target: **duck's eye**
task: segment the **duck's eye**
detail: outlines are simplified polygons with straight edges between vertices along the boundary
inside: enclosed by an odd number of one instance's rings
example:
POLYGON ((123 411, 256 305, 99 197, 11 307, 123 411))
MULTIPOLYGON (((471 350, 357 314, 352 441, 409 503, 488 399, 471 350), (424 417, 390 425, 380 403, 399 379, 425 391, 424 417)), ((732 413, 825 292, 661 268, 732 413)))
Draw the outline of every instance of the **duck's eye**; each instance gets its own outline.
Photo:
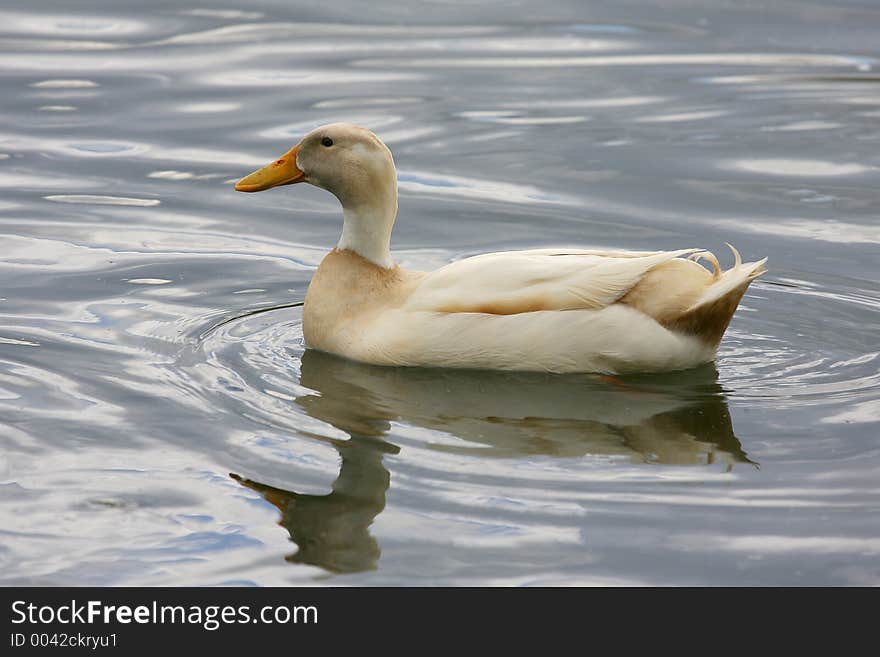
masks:
POLYGON ((327 147, 331 147, 332 146, 334 142, 333 141, 330 137, 324 137, 321 142, 323 146, 327 147))

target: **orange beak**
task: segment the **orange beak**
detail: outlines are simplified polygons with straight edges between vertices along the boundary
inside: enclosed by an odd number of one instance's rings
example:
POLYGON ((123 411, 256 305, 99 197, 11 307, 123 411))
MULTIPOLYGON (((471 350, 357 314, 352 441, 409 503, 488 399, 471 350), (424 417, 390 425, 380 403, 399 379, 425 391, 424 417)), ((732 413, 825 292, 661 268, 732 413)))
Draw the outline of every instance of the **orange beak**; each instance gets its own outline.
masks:
POLYGON ((296 166, 296 158, 299 146, 298 144, 274 162, 252 173, 238 181, 235 186, 235 191, 248 192, 262 191, 274 187, 296 183, 304 181, 306 175, 296 166))

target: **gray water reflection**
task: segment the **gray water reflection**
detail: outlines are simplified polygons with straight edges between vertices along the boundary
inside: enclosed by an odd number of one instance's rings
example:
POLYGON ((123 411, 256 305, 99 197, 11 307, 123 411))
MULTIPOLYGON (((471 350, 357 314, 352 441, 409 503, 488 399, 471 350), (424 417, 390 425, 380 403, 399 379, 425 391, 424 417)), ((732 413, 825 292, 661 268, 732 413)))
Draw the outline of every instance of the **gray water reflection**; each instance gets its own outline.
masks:
POLYGON ((370 5, 269 0, 192 7, 169 1, 72 0, 0 8, 0 578, 3 584, 298 584, 327 580, 343 584, 864 584, 880 582, 880 447, 880 271, 878 5, 854 0, 733 3, 716 0, 548 1, 510 9, 510 3, 385 0, 370 5), (403 266, 428 270, 481 251, 562 246, 652 250, 699 246, 722 252, 728 240, 749 257, 770 256, 770 273, 750 288, 720 348, 716 369, 659 378, 555 378, 370 369, 304 352, 298 309, 315 266, 340 236, 339 203, 320 189, 278 190, 254 197, 234 193, 231 183, 320 123, 358 121, 377 131, 395 152, 401 194, 392 252, 403 266))

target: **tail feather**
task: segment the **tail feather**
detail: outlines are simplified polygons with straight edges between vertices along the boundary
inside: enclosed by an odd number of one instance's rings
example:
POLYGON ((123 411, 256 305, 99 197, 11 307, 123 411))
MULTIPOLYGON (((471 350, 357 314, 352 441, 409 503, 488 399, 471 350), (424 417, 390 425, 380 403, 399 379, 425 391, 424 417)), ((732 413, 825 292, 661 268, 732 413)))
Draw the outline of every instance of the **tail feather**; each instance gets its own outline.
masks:
POLYGON ((712 273, 714 278, 717 279, 721 277, 722 271, 719 261, 715 254, 709 251, 699 251, 688 256, 688 259, 698 263, 701 260, 706 259, 712 266, 712 273))
POLYGON ((734 266, 730 269, 722 272, 714 255, 704 252, 694 255, 704 257, 712 263, 714 281, 697 301, 681 314, 664 322, 668 329, 697 336, 713 346, 718 345, 751 281, 766 271, 765 265, 767 258, 755 262, 743 263, 740 254, 732 245, 728 244, 734 256, 734 266))

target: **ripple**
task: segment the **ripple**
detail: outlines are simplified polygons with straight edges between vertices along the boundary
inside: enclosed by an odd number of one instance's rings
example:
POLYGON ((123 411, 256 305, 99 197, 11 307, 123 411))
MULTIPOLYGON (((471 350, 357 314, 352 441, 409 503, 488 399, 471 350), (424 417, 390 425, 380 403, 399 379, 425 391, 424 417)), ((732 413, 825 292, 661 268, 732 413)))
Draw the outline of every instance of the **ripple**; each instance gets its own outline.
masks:
POLYGON ((73 151, 80 154, 86 154, 90 156, 117 156, 123 153, 128 153, 146 150, 146 146, 117 141, 103 141, 96 140, 84 142, 72 142, 65 144, 62 148, 69 151, 73 151))
POLYGON ((415 171, 399 171, 398 176, 398 184, 400 189, 409 193, 481 199, 489 198, 503 202, 525 204, 545 203, 562 204, 575 204, 578 200, 564 195, 551 193, 529 185, 507 183, 498 181, 415 171))
POLYGON ((550 108, 559 109, 574 108, 597 109, 614 109, 624 107, 636 107, 667 102, 671 98, 664 96, 617 96, 619 97, 597 98, 538 99, 505 103, 505 107, 517 108, 521 107, 532 108, 550 108))
POLYGON ((179 34, 160 41, 155 45, 176 44, 218 44, 242 42, 250 44, 268 41, 283 44, 295 37, 304 37, 328 39, 332 37, 385 37, 404 36, 411 37, 434 36, 449 36, 456 37, 481 36, 499 32, 501 28, 490 26, 447 26, 381 25, 307 22, 299 23, 281 22, 234 25, 183 34, 179 34))
POLYGON ((91 80, 81 79, 50 79, 32 83, 29 86, 37 88, 62 89, 71 89, 94 88, 99 87, 98 83, 91 80))
POLYGON ((777 126, 768 126, 762 127, 762 131, 769 132, 779 131, 782 132, 795 132, 808 131, 836 129, 842 127, 841 123, 829 121, 797 121, 777 126))
POLYGON ((145 207, 151 207, 159 205, 161 201, 157 199, 144 199, 123 197, 96 195, 51 195, 43 197, 47 200, 64 203, 81 204, 110 205, 145 207))
POLYGON ((589 117, 581 116, 524 116, 521 112, 509 111, 469 111, 458 113, 460 117, 481 122, 486 122, 507 125, 564 125, 584 122, 589 120, 589 117))
MULTIPOLYGON (((716 225, 743 232, 813 240, 842 244, 864 243, 869 244, 880 244, 880 226, 856 224, 832 219, 791 219, 785 218, 772 221, 751 220, 747 222, 732 220, 717 220, 712 223, 716 225)), ((812 196, 809 201, 814 203, 825 202, 830 199, 812 196)))
POLYGON ((565 27, 576 32, 611 34, 638 34, 644 31, 637 27, 629 25, 603 24, 576 23, 565 27))
POLYGON ((192 103, 187 103, 177 106, 177 111, 185 113, 198 114, 209 113, 207 114, 231 112, 239 110, 242 105, 238 102, 196 102, 192 103))
MULTIPOLYGON (((16 338, 12 338, 0 336, 0 344, 23 346, 27 346, 36 347, 40 346, 40 343, 34 341, 16 338)), ((18 399, 18 396, 14 397, 18 399)))
POLYGON ((179 14, 200 17, 217 18, 227 20, 256 20, 263 18, 264 14, 259 12, 248 12, 237 10, 225 10, 201 8, 182 10, 179 14))
POLYGON ((383 107, 387 106, 408 105, 420 103, 425 103, 428 99, 421 97, 411 97, 395 96, 379 97, 358 96, 346 98, 338 98, 320 101, 315 103, 313 107, 321 109, 358 108, 379 106, 383 107))
POLYGON ((220 174, 197 174, 192 172, 173 170, 161 170, 149 172, 148 176, 150 178, 175 181, 196 180, 203 180, 216 179, 224 176, 220 174))
POLYGON ((744 303, 755 310, 749 317, 750 332, 738 330, 735 321, 720 352, 719 367, 726 375, 726 383, 736 396, 795 406, 826 407, 822 417, 840 418, 838 404, 873 407, 876 391, 880 386, 880 373, 875 365, 880 352, 865 350, 870 341, 867 327, 880 319, 880 297, 867 291, 872 288, 869 282, 844 280, 845 287, 827 281, 761 282, 752 286, 756 293, 744 303), (772 309, 783 306, 800 308, 797 315, 778 316, 772 309), (835 343, 828 339, 831 335, 839 336, 835 343), (784 297, 797 297, 795 302, 784 297))
POLYGON ((144 21, 129 19, 125 19, 115 16, 54 15, 48 14, 36 15, 14 12, 4 12, 4 29, 12 33, 31 34, 41 34, 83 36, 129 35, 143 32, 149 29, 149 24, 144 21))
POLYGON ((13 189, 34 189, 38 190, 69 189, 85 189, 103 187, 100 182, 90 178, 57 175, 49 177, 38 171, 29 172, 25 171, 17 172, 0 171, 0 188, 13 189))
POLYGON ((259 68, 257 69, 237 69, 214 73, 203 74, 199 78, 199 82, 212 86, 243 87, 305 86, 314 85, 333 85, 366 83, 411 81, 421 78, 416 74, 397 73, 377 70, 368 72, 333 69, 311 69, 303 70, 259 68))
POLYGON ((747 535, 716 537, 709 537, 704 535, 684 536, 676 541, 684 550, 699 545, 704 549, 712 549, 730 552, 761 553, 770 554, 777 553, 789 555, 797 553, 828 554, 851 554, 874 555, 880 554, 880 538, 855 538, 843 536, 794 536, 775 534, 747 535))
POLYGON ((823 177, 846 176, 860 174, 877 168, 855 163, 839 163, 821 160, 778 158, 768 158, 766 159, 740 159, 729 161, 722 161, 719 166, 748 172, 784 176, 812 176, 823 177))
MULTIPOLYGON (((158 141, 152 143, 115 140, 78 140, 73 142, 22 134, 0 134, 0 143, 3 147, 23 152, 54 153, 81 158, 132 158, 192 163, 197 162, 215 164, 220 163, 234 163, 238 166, 260 166, 265 163, 265 157, 250 156, 246 153, 207 148, 165 145, 158 141)), ((92 179, 86 181, 87 186, 95 186, 101 184, 92 179)), ((51 179, 46 178, 46 185, 55 185, 51 179)), ((14 177, 18 174, 7 174, 14 177)))
POLYGON ((830 415, 822 419, 822 423, 835 424, 866 423, 880 423, 880 400, 870 400, 863 402, 853 404, 851 408, 836 414, 830 415))
POLYGON ((698 121, 725 116, 729 112, 722 110, 709 110, 705 111, 700 111, 688 112, 665 114, 661 114, 638 118, 636 121, 642 123, 670 123, 677 122, 698 121))
POLYGON ((404 60, 382 59, 366 59, 358 61, 357 65, 374 67, 433 68, 537 68, 560 67, 627 66, 673 66, 690 65, 827 67, 848 66, 860 68, 876 65, 875 58, 835 55, 809 54, 723 53, 616 55, 584 57, 530 57, 456 58, 452 57, 412 58, 404 60))
POLYGON ((136 279, 127 279, 127 283, 128 282, 134 285, 163 285, 173 282, 169 279, 151 278, 138 278, 136 279))
POLYGON ((11 49, 20 53, 25 52, 41 53, 58 52, 82 52, 116 50, 123 48, 122 44, 100 41, 50 39, 38 40, 30 39, 0 39, 0 47, 11 49))

